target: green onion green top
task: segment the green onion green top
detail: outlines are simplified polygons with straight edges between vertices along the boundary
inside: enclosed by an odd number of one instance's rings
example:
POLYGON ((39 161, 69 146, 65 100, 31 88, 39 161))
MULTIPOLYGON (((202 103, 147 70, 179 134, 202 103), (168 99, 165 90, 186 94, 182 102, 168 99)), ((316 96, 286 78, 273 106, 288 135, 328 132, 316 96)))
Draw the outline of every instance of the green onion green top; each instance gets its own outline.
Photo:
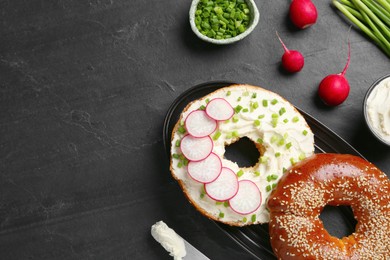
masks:
POLYGON ((253 214, 251 217, 251 221, 254 222, 256 221, 256 214, 253 214))
POLYGON ((239 113, 243 107, 239 105, 237 105, 234 109, 236 113, 239 113))
POLYGON ((243 170, 239 170, 237 173, 237 177, 240 177, 244 174, 243 170))
POLYGON ((218 131, 214 134, 213 139, 214 141, 218 140, 221 135, 221 133, 222 132, 218 131))

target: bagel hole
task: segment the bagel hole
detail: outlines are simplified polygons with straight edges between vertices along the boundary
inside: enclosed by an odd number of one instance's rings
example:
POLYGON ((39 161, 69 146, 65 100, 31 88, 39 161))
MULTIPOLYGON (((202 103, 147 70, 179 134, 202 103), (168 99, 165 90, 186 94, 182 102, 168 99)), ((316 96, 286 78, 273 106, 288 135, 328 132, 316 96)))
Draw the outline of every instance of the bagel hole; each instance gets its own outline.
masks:
POLYGON ((353 214, 352 210, 350 206, 333 206, 327 205, 323 210, 319 216, 325 228, 329 234, 340 239, 348 236, 355 232, 356 221, 353 214))
POLYGON ((263 148, 255 145, 253 141, 246 137, 243 137, 229 145, 225 146, 225 158, 229 160, 237 163, 240 168, 252 167, 257 164, 262 153, 261 151, 263 148))

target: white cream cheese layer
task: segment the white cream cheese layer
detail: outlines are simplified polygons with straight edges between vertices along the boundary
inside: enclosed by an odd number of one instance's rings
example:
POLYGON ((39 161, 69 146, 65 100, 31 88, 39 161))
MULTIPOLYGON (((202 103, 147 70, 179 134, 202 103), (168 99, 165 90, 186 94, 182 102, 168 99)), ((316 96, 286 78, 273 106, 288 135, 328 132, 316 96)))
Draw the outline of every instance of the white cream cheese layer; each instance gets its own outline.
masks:
POLYGON ((377 135, 381 137, 384 141, 390 144, 390 77, 381 81, 372 91, 367 100, 366 109, 370 124, 377 135))
POLYGON ((165 250, 169 252, 172 257, 176 260, 181 260, 185 255, 186 257, 186 251, 184 241, 175 231, 167 226, 163 221, 160 221, 156 223, 151 227, 151 234, 157 242, 158 242, 162 245, 165 250))
POLYGON ((171 153, 171 159, 172 171, 176 178, 182 181, 191 201, 205 211, 209 216, 222 222, 233 222, 237 225, 244 225, 252 223, 264 223, 269 221, 269 214, 266 208, 266 200, 285 170, 304 158, 314 154, 314 136, 301 114, 287 101, 275 93, 256 87, 244 85, 226 87, 191 103, 183 113, 180 119, 180 125, 173 134, 171 153), (228 167, 238 174, 240 180, 251 180, 257 185, 262 195, 262 204, 255 212, 247 215, 242 215, 235 212, 230 208, 228 202, 218 202, 208 197, 204 190, 202 183, 198 183, 189 176, 186 167, 186 161, 181 154, 179 142, 187 134, 183 131, 184 121, 190 112, 206 106, 208 101, 216 98, 225 98, 236 111, 232 118, 224 122, 218 122, 218 127, 210 136, 214 142, 213 152, 221 158, 223 167, 228 167), (225 147, 243 137, 247 137, 262 147, 263 152, 256 165, 248 168, 240 168, 237 163, 224 158, 225 147))

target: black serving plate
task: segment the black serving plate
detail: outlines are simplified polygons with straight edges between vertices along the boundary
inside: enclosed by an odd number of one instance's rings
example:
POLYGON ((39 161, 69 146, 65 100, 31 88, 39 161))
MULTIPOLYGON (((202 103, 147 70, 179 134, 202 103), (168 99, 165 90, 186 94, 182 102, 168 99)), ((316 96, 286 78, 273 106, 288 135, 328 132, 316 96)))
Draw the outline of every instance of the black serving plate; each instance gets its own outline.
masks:
MULTIPOLYGON (((227 235, 254 257, 257 259, 276 259, 273 253, 270 245, 268 229, 268 224, 256 225, 241 227, 232 227, 215 221, 214 223, 227 235)), ((180 95, 171 105, 166 115, 163 128, 163 140, 167 155, 170 156, 170 146, 172 130, 179 118, 184 108, 192 101, 200 98, 220 88, 233 84, 233 82, 222 81, 205 83, 192 87, 180 95)), ((305 112, 297 108, 304 117, 314 134, 315 144, 315 153, 339 153, 356 155, 362 157, 364 157, 350 145, 327 127, 305 112)), ((351 210, 349 207, 328 207, 328 205, 320 215, 325 227, 330 234, 340 238, 347 235, 351 234, 354 230, 356 223, 351 210)))

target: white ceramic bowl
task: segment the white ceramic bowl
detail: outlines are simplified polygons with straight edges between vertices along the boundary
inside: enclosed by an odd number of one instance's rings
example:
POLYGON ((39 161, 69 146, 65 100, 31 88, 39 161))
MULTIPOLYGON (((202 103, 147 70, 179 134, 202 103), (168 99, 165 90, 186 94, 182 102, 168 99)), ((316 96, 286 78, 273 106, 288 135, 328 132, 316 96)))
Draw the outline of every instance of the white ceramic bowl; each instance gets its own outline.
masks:
POLYGON ((365 96, 363 104, 363 108, 365 121, 368 127, 372 133, 378 140, 387 145, 390 146, 390 142, 386 141, 378 132, 372 124, 370 118, 369 119, 369 114, 367 108, 367 102, 369 97, 375 88, 384 80, 388 78, 390 78, 390 75, 387 75, 380 78, 373 83, 368 90, 365 96))
POLYGON ((226 44, 230 44, 241 40, 247 36, 254 30, 257 25, 259 21, 259 17, 260 17, 258 9, 254 1, 255 0, 244 0, 247 4, 250 11, 251 17, 248 28, 242 33, 234 37, 226 39, 214 39, 206 36, 199 32, 199 31, 195 24, 195 14, 197 7, 198 4, 200 0, 193 0, 190 8, 189 15, 190 24, 193 31, 199 38, 205 41, 210 43, 222 45, 226 44))

